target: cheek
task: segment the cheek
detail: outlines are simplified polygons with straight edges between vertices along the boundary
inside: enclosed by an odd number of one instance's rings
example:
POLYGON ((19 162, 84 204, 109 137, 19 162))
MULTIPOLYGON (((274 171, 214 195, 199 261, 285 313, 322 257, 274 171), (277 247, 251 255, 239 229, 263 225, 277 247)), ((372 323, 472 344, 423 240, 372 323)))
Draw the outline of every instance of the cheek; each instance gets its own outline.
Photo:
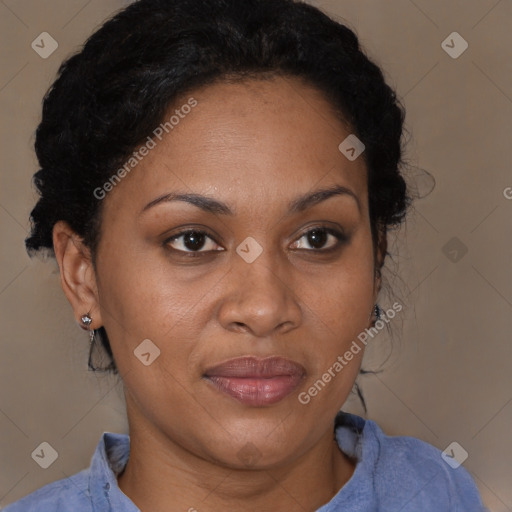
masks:
POLYGON ((347 247, 337 264, 332 266, 328 271, 310 279, 309 286, 305 279, 298 287, 300 296, 309 311, 313 316, 312 321, 316 320, 340 340, 345 340, 352 337, 368 326, 371 309, 373 305, 374 285, 374 272, 373 249, 371 244, 366 236, 359 236, 347 247))
POLYGON ((309 357, 311 373, 306 384, 304 400, 315 401, 312 407, 319 414, 341 407, 348 395, 358 374, 364 353, 365 345, 357 338, 370 324, 370 315, 373 304, 374 282, 373 248, 367 236, 354 239, 341 258, 339 263, 327 275, 313 281, 307 287, 305 281, 300 288, 300 297, 306 307, 304 309, 307 315, 307 329, 314 344, 310 349, 309 357))
POLYGON ((204 302, 205 291, 209 285, 209 279, 184 282, 183 272, 173 269, 160 258, 148 258, 147 254, 126 251, 119 255, 105 250, 99 259, 98 272, 100 277, 98 284, 103 322, 108 333, 116 362, 120 368, 137 366, 141 363, 134 357, 134 351, 143 340, 149 339, 160 351, 160 360, 175 371, 175 367, 182 371, 184 361, 193 347, 193 340, 197 338, 206 321, 204 309, 200 306, 204 302), (172 355, 167 354, 172 345, 172 355))

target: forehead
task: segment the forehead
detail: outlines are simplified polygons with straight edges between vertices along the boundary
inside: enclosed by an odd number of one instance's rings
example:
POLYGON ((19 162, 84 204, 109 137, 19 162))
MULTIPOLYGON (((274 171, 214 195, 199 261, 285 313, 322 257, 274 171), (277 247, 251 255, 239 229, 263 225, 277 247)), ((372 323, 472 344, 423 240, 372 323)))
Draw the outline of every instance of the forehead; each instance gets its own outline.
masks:
POLYGON ((163 122, 150 136, 153 142, 152 147, 113 191, 107 201, 118 208, 128 205, 139 209, 160 194, 176 191, 211 195, 231 203, 253 204, 257 197, 260 204, 281 201, 308 191, 317 185, 326 186, 337 184, 349 187, 359 196, 362 204, 366 206, 366 167, 362 156, 351 162, 339 149, 339 145, 351 132, 319 91, 292 78, 277 77, 270 79, 254 80, 232 83, 220 82, 194 91, 181 97, 167 113, 163 122))

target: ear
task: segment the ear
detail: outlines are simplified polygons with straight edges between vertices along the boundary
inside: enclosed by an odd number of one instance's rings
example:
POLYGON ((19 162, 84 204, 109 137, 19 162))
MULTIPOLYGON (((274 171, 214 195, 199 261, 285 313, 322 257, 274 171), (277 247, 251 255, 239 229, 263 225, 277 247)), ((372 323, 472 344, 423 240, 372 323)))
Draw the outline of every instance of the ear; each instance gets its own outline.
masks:
POLYGON ((375 268, 374 291, 374 304, 377 300, 377 297, 380 291, 382 284, 382 280, 381 271, 384 264, 385 258, 387 254, 387 238, 386 227, 379 224, 377 228, 377 241, 375 251, 375 268))
POLYGON ((84 328, 81 317, 88 312, 92 319, 89 329, 96 329, 101 327, 102 323, 95 272, 93 266, 90 251, 83 243, 82 239, 63 221, 58 221, 53 228, 53 246, 60 272, 61 286, 74 311, 75 318, 79 325, 84 328))

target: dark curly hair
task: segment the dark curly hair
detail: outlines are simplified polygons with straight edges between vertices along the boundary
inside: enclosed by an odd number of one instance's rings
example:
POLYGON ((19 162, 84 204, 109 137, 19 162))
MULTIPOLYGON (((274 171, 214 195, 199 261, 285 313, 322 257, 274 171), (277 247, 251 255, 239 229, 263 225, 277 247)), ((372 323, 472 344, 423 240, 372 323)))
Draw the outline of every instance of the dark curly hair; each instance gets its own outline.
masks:
MULTIPOLYGON (((293 0, 138 0, 118 13, 91 36, 80 51, 66 60, 60 67, 57 78, 44 98, 42 118, 36 133, 35 148, 40 167, 33 179, 40 197, 31 214, 32 230, 25 242, 29 254, 45 249, 53 256, 52 230, 58 220, 66 221, 90 249, 94 263, 100 235, 102 202, 92 192, 103 185, 162 121, 173 102, 188 92, 221 80, 241 80, 280 76, 297 78, 321 91, 340 117, 366 146, 363 155, 368 171, 369 214, 375 247, 379 234, 401 223, 410 203, 406 183, 400 171, 403 152, 402 136, 405 110, 386 81, 380 68, 365 55, 354 32, 346 26, 333 20, 315 7, 293 0)), ((111 359, 112 353, 104 327, 95 331, 111 359)), ((113 359, 108 368, 117 371, 113 359)))

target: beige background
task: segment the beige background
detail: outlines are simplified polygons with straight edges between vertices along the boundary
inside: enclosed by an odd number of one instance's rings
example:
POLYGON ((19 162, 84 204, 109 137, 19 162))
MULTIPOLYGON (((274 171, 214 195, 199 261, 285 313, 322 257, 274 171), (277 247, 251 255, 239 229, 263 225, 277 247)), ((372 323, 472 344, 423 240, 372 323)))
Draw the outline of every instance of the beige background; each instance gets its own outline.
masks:
MULTIPOLYGON (((463 465, 471 472, 489 509, 495 512, 512 511, 512 442, 510 432, 512 417, 512 346, 510 342, 512 294, 511 214, 512 160, 512 2, 508 0, 320 0, 313 3, 355 29, 368 53, 385 69, 386 75, 407 107, 407 128, 412 134, 407 157, 414 166, 428 170, 437 180, 435 191, 417 203, 407 223, 391 246, 401 279, 389 279, 395 294, 384 306, 396 299, 408 306, 393 322, 394 337, 383 332, 373 340, 365 364, 375 368, 393 348, 382 373, 361 379, 371 417, 388 433, 418 437, 443 450, 455 440, 470 454, 463 465), (470 44, 467 50, 455 60, 440 45, 455 30, 470 44)), ((28 229, 28 215, 35 199, 29 180, 37 167, 32 148, 33 134, 40 115, 41 100, 63 58, 73 52, 102 20, 127 3, 119 0, 1 0, 0 5, 0 75, 1 129, 0 218, 2 248, 0 255, 1 384, 0 389, 0 505, 6 505, 38 487, 87 467, 102 431, 127 431, 120 388, 115 379, 90 374, 86 370, 88 336, 74 323, 70 307, 62 294, 54 262, 30 261, 22 245, 28 229), (44 440, 58 450, 58 460, 44 471, 31 459, 31 452, 44 440), (60 46, 49 58, 43 59, 31 49, 31 42, 42 32, 50 32, 60 46)), ((346 409, 362 414, 357 401, 350 400, 346 409)), ((420 192, 429 184, 420 178, 420 192)))

